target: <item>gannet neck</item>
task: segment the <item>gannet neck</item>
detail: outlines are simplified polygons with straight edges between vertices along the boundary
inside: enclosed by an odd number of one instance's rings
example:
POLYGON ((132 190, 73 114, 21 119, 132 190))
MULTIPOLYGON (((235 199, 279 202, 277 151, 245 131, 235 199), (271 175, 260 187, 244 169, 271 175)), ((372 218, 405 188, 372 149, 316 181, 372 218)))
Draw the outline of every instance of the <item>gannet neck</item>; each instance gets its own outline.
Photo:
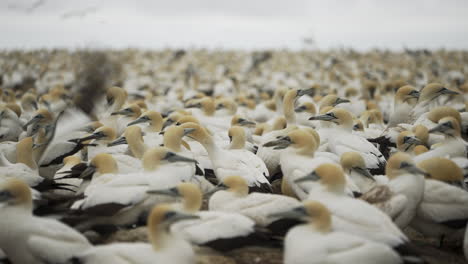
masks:
POLYGON ((141 159, 143 155, 147 149, 147 147, 144 142, 143 138, 141 134, 141 130, 140 129, 140 133, 136 132, 132 133, 125 133, 125 138, 127 142, 129 150, 135 158, 141 159))
POLYGON ((297 91, 295 90, 289 90, 284 97, 283 102, 283 113, 288 125, 291 124, 295 124, 296 122, 296 116, 294 110, 294 105, 297 93, 297 91))
POLYGON ((33 157, 33 148, 32 150, 33 145, 33 141, 32 137, 27 137, 20 141, 16 144, 16 159, 17 163, 22 163, 26 165, 30 168, 35 170, 36 168, 37 170, 37 165, 33 157))

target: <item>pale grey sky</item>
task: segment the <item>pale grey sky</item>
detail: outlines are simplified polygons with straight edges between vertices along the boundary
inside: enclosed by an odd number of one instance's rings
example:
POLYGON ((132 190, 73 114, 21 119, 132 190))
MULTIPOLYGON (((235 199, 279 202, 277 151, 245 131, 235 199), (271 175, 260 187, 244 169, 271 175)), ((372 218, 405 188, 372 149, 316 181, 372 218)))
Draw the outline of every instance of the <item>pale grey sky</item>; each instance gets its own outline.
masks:
POLYGON ((361 50, 375 47, 397 49, 405 46, 411 48, 444 48, 468 49, 468 0, 329 0, 325 1, 305 0, 241 0, 235 1, 215 0, 85 0, 0 0, 0 48, 77 47, 110 47, 114 48, 135 47, 146 48, 185 47, 234 48, 300 48, 304 46, 302 41, 304 37, 313 36, 319 48, 329 48, 343 46, 356 48, 361 50))

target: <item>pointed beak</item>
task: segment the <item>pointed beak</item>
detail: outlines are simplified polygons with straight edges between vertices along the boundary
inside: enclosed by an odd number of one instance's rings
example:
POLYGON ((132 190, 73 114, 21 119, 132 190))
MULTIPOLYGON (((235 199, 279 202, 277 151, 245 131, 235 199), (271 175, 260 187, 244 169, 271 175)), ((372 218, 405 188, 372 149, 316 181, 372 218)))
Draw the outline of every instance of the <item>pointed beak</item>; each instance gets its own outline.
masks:
POLYGON ((403 138, 403 142, 404 144, 415 145, 419 145, 423 143, 418 139, 414 137, 410 137, 406 136, 403 138))
POLYGON ((127 127, 130 126, 142 123, 145 123, 150 121, 148 117, 147 116, 143 116, 133 121, 128 123, 127 126, 127 127))
POLYGON ((300 97, 306 95, 313 95, 314 93, 314 89, 301 89, 297 91, 297 97, 300 97))
POLYGON ((348 99, 342 98, 337 98, 337 99, 333 105, 334 106, 339 105, 337 104, 348 103, 350 102, 348 99))
POLYGON ((441 132, 442 133, 447 130, 446 126, 445 126, 442 124, 438 124, 438 125, 429 130, 428 132, 431 133, 441 132))
POLYGON ((332 121, 336 119, 337 118, 333 116, 328 114, 326 114, 324 115, 314 116, 309 118, 309 120, 315 120, 328 121, 332 121))
POLYGON ((448 89, 444 87, 444 89, 443 87, 440 91, 441 94, 452 95, 459 95, 459 93, 455 91, 448 89))
POLYGON ((173 214, 168 218, 166 220, 169 224, 173 224, 180 221, 187 220, 199 219, 200 217, 196 215, 187 214, 179 212, 176 212, 173 214))
POLYGON ((280 139, 268 142, 263 145, 265 147, 274 147, 273 149, 275 150, 280 149, 284 149, 288 147, 288 146, 292 144, 292 143, 289 137, 282 137, 280 139))
POLYGON ((420 174, 426 176, 430 176, 430 174, 420 169, 414 165, 412 164, 408 164, 410 165, 405 166, 403 169, 412 174, 420 174))
POLYGON ((188 158, 177 154, 172 152, 168 152, 165 158, 168 161, 172 163, 177 162, 198 163, 197 162, 195 159, 188 158))
POLYGON ((415 98, 419 98, 420 94, 420 92, 416 90, 412 90, 409 94, 410 96, 415 98))
POLYGON ((354 170, 364 176, 372 180, 372 181, 376 181, 375 180, 373 176, 369 171, 367 168, 355 167, 353 167, 353 171, 354 170))
POLYGON ((79 177, 83 179, 92 177, 92 175, 96 172, 97 168, 95 166, 89 165, 80 175, 79 177))
POLYGON ((39 122, 42 117, 40 115, 36 115, 23 126, 23 130, 26 130, 29 125, 34 125, 39 122))
POLYGON ((98 132, 94 133, 86 137, 78 139, 78 142, 83 142, 89 140, 95 139, 99 139, 105 137, 105 135, 101 132, 98 132))
POLYGON ((131 109, 124 109, 111 113, 111 115, 122 115, 127 116, 131 114, 132 114, 132 113, 131 109))
POLYGON ((240 118, 242 119, 239 119, 239 124, 242 126, 255 126, 256 124, 257 123, 244 119, 240 118))
POLYGON ((177 188, 173 187, 175 188, 162 189, 158 190, 148 190, 147 193, 148 194, 163 195, 173 197, 180 197, 180 193, 179 193, 177 188))
POLYGON ((316 173, 314 170, 313 172, 312 172, 307 175, 297 179, 293 182, 298 183, 309 181, 316 181, 320 180, 320 178, 316 173))
POLYGON ((173 124, 175 121, 169 118, 167 118, 165 122, 164 122, 162 126, 162 130, 163 130, 167 127, 173 124))
POLYGON ((126 138, 125 137, 121 137, 111 142, 106 146, 110 147, 124 144, 127 144, 126 138))
POLYGON ((267 216, 270 218, 278 218, 297 219, 301 219, 305 217, 307 217, 307 213, 304 207, 300 206, 300 207, 293 208, 292 210, 289 210, 281 212, 270 214, 267 216))
POLYGON ((196 130, 195 128, 184 128, 184 132, 183 135, 186 136, 190 134, 196 130))

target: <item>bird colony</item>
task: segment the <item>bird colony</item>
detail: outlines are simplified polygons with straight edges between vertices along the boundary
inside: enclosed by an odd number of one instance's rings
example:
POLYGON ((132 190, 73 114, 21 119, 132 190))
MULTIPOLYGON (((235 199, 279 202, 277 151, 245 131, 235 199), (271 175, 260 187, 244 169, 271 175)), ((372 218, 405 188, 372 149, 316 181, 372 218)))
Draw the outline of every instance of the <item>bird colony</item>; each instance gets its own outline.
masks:
POLYGON ((26 51, 3 51, 0 55, 0 246, 3 261, 16 264, 43 263, 114 263, 222 263, 220 259, 210 261, 210 255, 236 263, 433 263, 434 252, 442 252, 446 258, 441 263, 463 263, 468 250, 468 237, 465 233, 468 216, 468 193, 465 178, 468 173, 467 145, 468 129, 468 52, 409 50, 403 52, 373 51, 359 53, 351 50, 319 51, 271 51, 265 52, 186 50, 141 51, 129 49, 86 54, 81 51, 50 50, 26 51), (242 261, 235 257, 252 248, 261 248, 276 254, 251 255, 242 261))

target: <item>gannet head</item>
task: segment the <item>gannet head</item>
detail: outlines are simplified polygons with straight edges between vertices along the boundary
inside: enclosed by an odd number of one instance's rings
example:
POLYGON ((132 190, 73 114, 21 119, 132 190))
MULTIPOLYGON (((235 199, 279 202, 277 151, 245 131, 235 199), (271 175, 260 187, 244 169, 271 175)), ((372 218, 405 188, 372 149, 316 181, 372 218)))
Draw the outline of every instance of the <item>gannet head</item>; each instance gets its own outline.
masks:
POLYGON ((316 113, 316 108, 314 104, 310 102, 304 102, 304 103, 295 108, 295 112, 298 113, 303 113, 301 112, 312 114, 310 115, 315 115, 316 113))
POLYGON ((435 179, 440 181, 449 182, 460 182, 464 180, 463 172, 461 168, 454 162, 448 159, 439 157, 433 157, 435 158, 430 158, 422 161, 417 164, 419 167, 427 173, 426 177, 430 179, 435 179))
POLYGON ((458 123, 461 124, 461 117, 460 112, 455 109, 451 107, 445 106, 441 106, 435 108, 430 111, 427 118, 433 122, 438 123, 441 118, 445 117, 450 116, 456 119, 457 119, 458 123))
POLYGON ((353 122, 353 130, 356 131, 364 131, 364 126, 361 120, 357 119, 354 119, 353 122))
POLYGON ((204 97, 204 98, 193 100, 191 100, 189 104, 185 107, 189 108, 191 107, 200 108, 202 109, 205 115, 213 115, 216 109, 214 100, 210 97, 204 97))
POLYGON ((195 215, 185 214, 172 209, 171 205, 167 204, 160 204, 154 207, 149 215, 147 222, 148 228, 148 238, 152 245, 154 250, 159 251, 164 249, 171 241, 168 237, 169 235, 170 226, 175 223, 184 220, 196 219, 200 217, 195 215))
POLYGON ((353 125, 353 120, 352 116, 350 112, 344 109, 337 108, 333 108, 333 109, 329 111, 325 114, 324 115, 320 115, 309 118, 309 120, 316 120, 327 121, 332 122, 343 128, 352 129, 353 125))
POLYGON ((181 126, 172 126, 168 128, 167 128, 164 134, 163 141, 163 145, 168 148, 172 150, 177 152, 181 151, 182 138, 187 135, 191 133, 196 129, 194 128, 185 128, 181 126))
POLYGON ((7 108, 11 110, 17 117, 20 117, 22 112, 21 108, 18 104, 10 102, 5 105, 6 107, 7 108))
POLYGON ((98 128, 90 135, 79 139, 76 141, 82 142, 94 139, 95 140, 103 141, 108 142, 112 141, 116 139, 116 133, 114 129, 110 127, 103 126, 98 128))
POLYGON ((272 214, 268 217, 277 218, 285 218, 302 220, 310 223, 317 231, 325 233, 331 231, 331 215, 329 210, 322 203, 315 201, 305 201, 302 206, 296 207, 290 210, 283 212, 272 214))
POLYGON ((171 113, 166 117, 162 126, 162 130, 163 130, 167 127, 179 121, 182 117, 186 116, 185 112, 176 111, 171 113))
POLYGON ((414 163, 410 155, 406 153, 402 152, 397 152, 390 157, 387 162, 386 167, 386 174, 389 179, 393 179, 401 175, 406 174, 412 174, 425 175, 426 173, 418 168, 414 163))
POLYGON ((231 126, 235 126, 233 125, 240 126, 251 127, 255 127, 256 123, 252 121, 250 121, 244 118, 239 115, 234 115, 231 120, 231 126))
POLYGON ((429 150, 426 146, 422 145, 417 145, 419 146, 415 146, 413 150, 413 151, 415 155, 419 155, 423 153, 428 152, 429 150))
POLYGON ((209 143, 211 141, 211 137, 206 129, 201 126, 198 124, 191 122, 186 123, 182 124, 179 126, 185 129, 193 129, 186 135, 188 136, 203 144, 209 143))
POLYGON ((414 87, 410 85, 407 85, 400 87, 397 91, 395 95, 395 102, 399 104, 403 103, 407 103, 412 105, 416 103, 420 95, 419 91, 414 87))
POLYGON ((245 147, 246 137, 245 129, 239 126, 233 126, 229 129, 228 134, 231 144, 230 148, 233 149, 242 149, 245 147))
POLYGON ((355 171, 360 174, 372 180, 374 180, 374 179, 372 175, 366 167, 365 162, 362 156, 357 152, 346 152, 342 154, 340 159, 340 163, 343 169, 348 172, 353 171, 355 171))
POLYGON ((92 133, 97 129, 103 126, 103 124, 102 123, 98 121, 93 121, 95 122, 92 122, 86 125, 82 130, 83 130, 89 133, 92 133))
POLYGON ((324 107, 330 106, 333 107, 337 106, 339 104, 343 103, 347 103, 351 102, 347 99, 338 97, 337 95, 333 94, 329 94, 321 99, 319 103, 321 109, 324 107))
POLYGON ((417 125, 412 128, 412 130, 413 132, 417 139, 418 138, 422 143, 423 144, 427 144, 427 142, 429 138, 429 130, 423 125, 417 125))
POLYGON ((114 86, 108 89, 107 90, 106 95, 106 99, 108 106, 114 106, 114 109, 118 109, 122 107, 126 100, 128 96, 127 91, 122 88, 114 86))
POLYGON ((271 128, 272 131, 285 129, 287 126, 287 119, 282 116, 280 116, 275 119, 271 128))
POLYGON ((36 99, 37 99, 36 96, 30 93, 26 93, 22 96, 21 101, 21 106, 24 110, 29 111, 34 111, 38 109, 38 105, 36 99))
POLYGON ((409 131, 402 131, 397 137, 396 143, 397 147, 398 150, 401 151, 405 152, 413 148, 414 146, 423 144, 416 136, 413 132, 409 131))
POLYGON ((184 183, 180 183, 175 187, 166 189, 162 189, 150 190, 146 192, 150 194, 165 195, 173 197, 182 197, 184 205, 184 210, 190 212, 196 212, 201 209, 203 195, 200 189, 197 184, 186 182, 182 182, 184 183))
POLYGON ((248 194, 249 188, 247 183, 245 179, 239 176, 228 176, 223 179, 223 184, 227 187, 229 191, 241 196, 245 196, 248 194))
POLYGON ((162 129, 163 121, 162 115, 158 112, 150 110, 145 112, 137 119, 127 124, 127 126, 129 126, 142 123, 148 123, 153 127, 159 128, 158 132, 162 129))
POLYGON ((156 169, 160 165, 177 162, 185 162, 194 163, 198 162, 194 159, 188 158, 177 154, 165 147, 158 147, 147 150, 143 155, 142 160, 143 167, 147 171, 152 171, 156 169))
POLYGON ((86 169, 81 173, 80 177, 83 178, 91 177, 97 171, 100 175, 104 174, 111 173, 113 174, 118 173, 118 167, 117 163, 114 158, 110 154, 104 153, 99 153, 93 158, 86 169))
POLYGON ((227 110, 229 114, 235 114, 237 111, 237 104, 234 100, 226 98, 224 98, 214 101, 216 102, 215 106, 216 110, 226 109, 227 110))
POLYGON ((438 132, 442 133, 447 136, 458 137, 461 135, 461 128, 459 123, 455 118, 451 117, 445 117, 441 119, 440 119, 437 126, 429 130, 429 133, 433 133, 438 132))
POLYGON ((333 192, 344 193, 346 184, 346 180, 344 176, 344 173, 341 167, 337 165, 329 163, 327 163, 319 166, 313 171, 307 175, 294 181, 297 183, 308 181, 317 181, 329 191, 333 192))
POLYGON ((277 110, 277 106, 274 100, 269 100, 264 103, 264 104, 266 108, 272 111, 276 111, 277 110))
POLYGON ((118 111, 112 113, 111 115, 120 115, 128 117, 135 119, 139 117, 141 114, 141 108, 136 104, 132 104, 118 111))
POLYGON ((360 117, 360 119, 367 128, 369 124, 383 124, 383 117, 382 113, 378 110, 374 109, 370 110, 367 110, 362 113, 360 117))
POLYGON ((51 113, 46 109, 42 108, 38 110, 37 110, 35 114, 32 118, 32 119, 27 122, 23 127, 23 129, 25 129, 30 125, 35 125, 37 124, 43 126, 49 124, 53 122, 53 117, 51 113))
POLYGON ((349 87, 345 89, 345 97, 353 97, 357 96, 359 92, 356 88, 352 87, 349 87))
POLYGON ((309 130, 301 129, 296 129, 289 132, 287 136, 280 137, 276 140, 268 142, 263 145, 265 147, 275 147, 272 149, 284 149, 290 147, 290 146, 296 149, 298 154, 311 155, 317 148, 317 143, 315 137, 309 130))
POLYGON ((29 211, 32 211, 32 196, 31 191, 28 185, 24 181, 17 179, 13 178, 9 178, 0 184, 0 208, 4 206, 14 206, 21 207, 29 211))
POLYGON ((419 102, 431 101, 438 97, 442 95, 458 95, 459 93, 455 91, 449 89, 443 86, 442 84, 438 83, 430 83, 423 88, 420 93, 419 102))

